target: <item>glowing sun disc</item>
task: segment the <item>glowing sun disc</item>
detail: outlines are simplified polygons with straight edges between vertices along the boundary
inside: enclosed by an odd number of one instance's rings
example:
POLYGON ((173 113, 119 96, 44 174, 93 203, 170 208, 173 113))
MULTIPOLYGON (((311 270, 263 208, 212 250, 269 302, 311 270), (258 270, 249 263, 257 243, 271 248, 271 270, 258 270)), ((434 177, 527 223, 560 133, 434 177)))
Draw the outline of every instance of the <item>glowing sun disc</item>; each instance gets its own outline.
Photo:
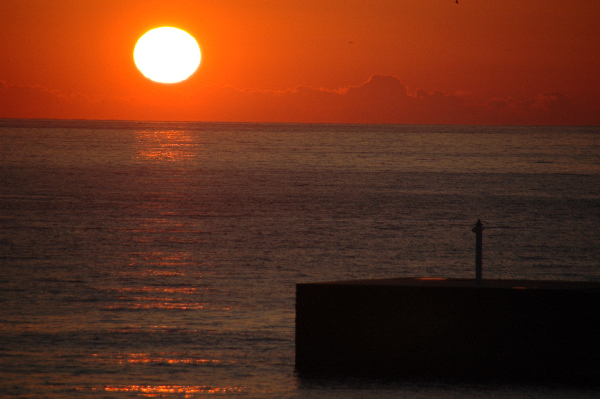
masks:
POLYGON ((171 27, 160 27, 147 32, 139 39, 135 47, 133 56, 136 66, 144 76, 156 82, 165 83, 176 83, 185 80, 194 73, 200 64, 201 56, 200 49, 195 39, 185 31, 171 27))

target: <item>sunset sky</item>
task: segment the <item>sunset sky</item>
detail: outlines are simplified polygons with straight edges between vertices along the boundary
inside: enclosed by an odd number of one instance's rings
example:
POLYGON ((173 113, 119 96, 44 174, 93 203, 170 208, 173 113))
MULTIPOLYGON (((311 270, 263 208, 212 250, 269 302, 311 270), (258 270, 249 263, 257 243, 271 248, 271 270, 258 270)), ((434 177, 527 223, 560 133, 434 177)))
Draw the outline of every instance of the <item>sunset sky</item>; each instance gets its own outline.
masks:
POLYGON ((279 122, 600 125, 600 0, 458 0, 374 0, 370 1, 194 0, 1 0, 0 5, 0 118, 126 119, 279 122), (162 26, 179 27, 195 37, 203 53, 199 69, 187 81, 174 84, 159 84, 145 78, 133 63, 133 50, 138 38, 150 29, 162 26))

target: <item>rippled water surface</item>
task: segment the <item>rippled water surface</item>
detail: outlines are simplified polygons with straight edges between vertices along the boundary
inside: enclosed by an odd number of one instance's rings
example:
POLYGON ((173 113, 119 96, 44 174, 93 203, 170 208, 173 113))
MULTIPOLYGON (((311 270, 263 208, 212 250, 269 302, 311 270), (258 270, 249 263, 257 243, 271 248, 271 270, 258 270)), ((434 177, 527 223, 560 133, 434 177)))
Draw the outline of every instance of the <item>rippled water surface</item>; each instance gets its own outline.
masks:
POLYGON ((492 386, 369 380, 321 381, 299 379, 294 372, 294 295, 297 282, 405 276, 473 277, 474 236, 470 228, 478 217, 484 222, 484 277, 600 281, 600 129, 580 127, 506 127, 180 123, 0 120, 0 396, 31 398, 201 397, 215 395, 250 397, 331 398, 441 398, 594 397, 599 392, 569 387, 492 386))

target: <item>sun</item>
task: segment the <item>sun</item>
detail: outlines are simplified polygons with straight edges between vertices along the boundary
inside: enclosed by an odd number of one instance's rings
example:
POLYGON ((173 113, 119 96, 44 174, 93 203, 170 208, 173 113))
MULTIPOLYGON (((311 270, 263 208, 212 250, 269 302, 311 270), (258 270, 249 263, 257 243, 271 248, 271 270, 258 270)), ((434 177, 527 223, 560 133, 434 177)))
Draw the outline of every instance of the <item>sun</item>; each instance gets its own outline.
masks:
POLYGON ((201 58, 201 53, 197 42, 190 34, 180 29, 172 27, 161 27, 147 31, 137 42, 133 55, 136 66, 144 76, 153 81, 163 83, 175 83, 183 81, 192 75, 198 68, 201 58))

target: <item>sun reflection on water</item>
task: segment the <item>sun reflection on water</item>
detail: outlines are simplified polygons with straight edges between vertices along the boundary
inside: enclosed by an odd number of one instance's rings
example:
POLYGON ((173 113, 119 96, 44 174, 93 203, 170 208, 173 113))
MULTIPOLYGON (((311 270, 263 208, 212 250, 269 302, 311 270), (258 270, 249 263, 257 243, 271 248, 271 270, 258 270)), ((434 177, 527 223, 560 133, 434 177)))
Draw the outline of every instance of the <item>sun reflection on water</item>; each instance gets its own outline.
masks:
MULTIPOLYGON (((195 385, 114 385, 112 386, 98 387, 92 388, 92 391, 100 391, 116 393, 136 393, 140 396, 145 397, 165 397, 168 395, 185 395, 182 397, 191 398, 198 394, 216 394, 239 393, 244 391, 246 387, 231 386, 233 387, 219 387, 195 385)), ((85 390, 82 388, 78 388, 79 391, 85 390)))
POLYGON ((197 296, 206 291, 206 287, 159 287, 145 286, 143 287, 130 287, 106 288, 107 291, 115 292, 122 295, 116 296, 114 302, 104 305, 102 309, 109 310, 146 310, 151 309, 174 310, 230 310, 230 307, 220 307, 208 302, 196 301, 197 296))
POLYGON ((194 294, 202 290, 202 287, 151 287, 145 286, 143 287, 126 287, 112 288, 111 290, 118 292, 124 293, 128 292, 139 293, 147 293, 151 292, 166 293, 194 294))
MULTIPOLYGON (((157 353, 111 353, 103 355, 96 353, 91 354, 93 361, 97 363, 108 364, 163 364, 176 365, 180 364, 187 365, 220 365, 224 363, 221 359, 213 358, 208 358, 195 354, 191 354, 175 352, 161 352, 157 353)), ((226 363, 231 364, 235 363, 233 360, 226 363)))
MULTIPOLYGON (((125 309, 136 310, 161 309, 170 310, 199 310, 203 309, 218 310, 229 310, 222 308, 216 308, 212 307, 208 304, 195 303, 169 302, 148 302, 150 303, 140 302, 131 303, 121 302, 105 306, 104 309, 109 310, 121 310, 125 309)), ((148 298, 151 300, 155 300, 155 298, 148 298)), ((143 300, 148 300, 144 298, 143 300)))
MULTIPOLYGON (((161 333, 177 331, 181 331, 181 327, 176 326, 162 325, 147 326, 135 325, 131 325, 121 328, 117 328, 107 329, 107 332, 112 333, 120 333, 125 334, 129 333, 134 334, 142 332, 143 333, 161 333)), ((194 334, 200 332, 200 330, 194 329, 187 329, 185 330, 187 333, 194 334)))
POLYGON ((137 159, 164 161, 180 161, 195 157, 201 149, 198 148, 197 139, 194 139, 188 131, 180 130, 163 130, 159 131, 141 131, 137 132, 136 137, 139 147, 137 153, 137 159))

